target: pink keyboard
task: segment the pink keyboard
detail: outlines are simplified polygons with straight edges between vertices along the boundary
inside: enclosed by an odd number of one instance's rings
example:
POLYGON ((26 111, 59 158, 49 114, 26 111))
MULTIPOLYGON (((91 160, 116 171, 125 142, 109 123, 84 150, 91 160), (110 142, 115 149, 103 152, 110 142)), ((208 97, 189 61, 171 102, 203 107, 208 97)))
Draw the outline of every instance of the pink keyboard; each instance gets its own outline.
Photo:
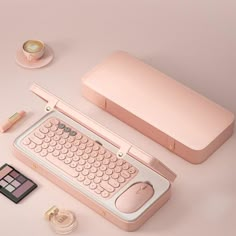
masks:
POLYGON ((50 118, 23 139, 22 144, 40 158, 44 158, 52 164, 56 166, 73 178, 76 178, 81 185, 87 189, 105 198, 110 198, 121 188, 126 184, 138 173, 137 169, 125 160, 117 158, 116 155, 105 148, 98 142, 93 140, 88 137, 64 122, 56 118, 50 118))

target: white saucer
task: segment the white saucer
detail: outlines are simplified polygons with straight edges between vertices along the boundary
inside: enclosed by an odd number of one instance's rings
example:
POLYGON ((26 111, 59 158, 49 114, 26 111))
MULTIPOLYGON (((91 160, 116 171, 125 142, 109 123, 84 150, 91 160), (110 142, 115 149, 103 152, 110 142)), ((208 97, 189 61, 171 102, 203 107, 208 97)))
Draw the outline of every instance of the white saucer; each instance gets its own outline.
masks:
POLYGON ((45 48, 45 52, 43 56, 43 57, 38 60, 34 61, 28 61, 25 56, 21 48, 17 50, 16 56, 15 60, 16 59, 17 64, 25 68, 32 69, 40 68, 45 66, 49 64, 52 61, 53 57, 53 53, 52 49, 50 49, 47 45, 45 48))

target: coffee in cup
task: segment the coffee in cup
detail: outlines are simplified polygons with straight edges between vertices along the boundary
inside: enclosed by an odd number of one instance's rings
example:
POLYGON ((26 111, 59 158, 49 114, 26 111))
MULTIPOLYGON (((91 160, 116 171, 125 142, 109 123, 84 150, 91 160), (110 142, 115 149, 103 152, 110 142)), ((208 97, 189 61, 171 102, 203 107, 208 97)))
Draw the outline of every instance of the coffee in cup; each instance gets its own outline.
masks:
POLYGON ((23 52, 26 57, 28 61, 32 61, 40 59, 43 55, 45 51, 45 45, 42 41, 38 40, 29 40, 24 43, 22 48, 23 52))

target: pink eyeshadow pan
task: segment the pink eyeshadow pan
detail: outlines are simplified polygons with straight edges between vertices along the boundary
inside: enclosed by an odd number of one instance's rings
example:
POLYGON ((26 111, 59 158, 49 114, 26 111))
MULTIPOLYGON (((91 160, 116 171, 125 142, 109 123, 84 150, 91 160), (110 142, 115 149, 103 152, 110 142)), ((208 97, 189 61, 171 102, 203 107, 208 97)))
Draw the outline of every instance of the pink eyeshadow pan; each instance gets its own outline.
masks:
POLYGON ((22 183, 27 179, 25 178, 21 175, 16 179, 21 183, 22 183))
POLYGON ((20 184, 17 180, 15 180, 10 184, 12 185, 16 188, 21 185, 20 184))
POLYGON ((18 198, 19 197, 22 195, 34 185, 31 181, 28 180, 12 193, 14 196, 18 198))
POLYGON ((0 171, 0 179, 1 179, 5 176, 10 172, 12 171, 12 168, 8 166, 4 166, 6 167, 1 170, 0 171))
POLYGON ((19 175, 20 174, 15 171, 13 171, 9 174, 14 178, 17 178, 19 175))

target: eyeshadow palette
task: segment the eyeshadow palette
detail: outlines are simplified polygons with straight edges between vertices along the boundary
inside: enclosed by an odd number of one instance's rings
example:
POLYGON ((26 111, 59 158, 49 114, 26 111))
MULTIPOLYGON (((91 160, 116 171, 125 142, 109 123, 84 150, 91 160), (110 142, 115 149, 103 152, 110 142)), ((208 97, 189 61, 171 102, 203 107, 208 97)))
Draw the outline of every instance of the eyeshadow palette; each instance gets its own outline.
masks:
POLYGON ((22 174, 14 168, 8 164, 4 164, 0 169, 0 192, 8 198, 14 202, 17 203, 19 202, 37 187, 37 185, 31 180, 22 174))

